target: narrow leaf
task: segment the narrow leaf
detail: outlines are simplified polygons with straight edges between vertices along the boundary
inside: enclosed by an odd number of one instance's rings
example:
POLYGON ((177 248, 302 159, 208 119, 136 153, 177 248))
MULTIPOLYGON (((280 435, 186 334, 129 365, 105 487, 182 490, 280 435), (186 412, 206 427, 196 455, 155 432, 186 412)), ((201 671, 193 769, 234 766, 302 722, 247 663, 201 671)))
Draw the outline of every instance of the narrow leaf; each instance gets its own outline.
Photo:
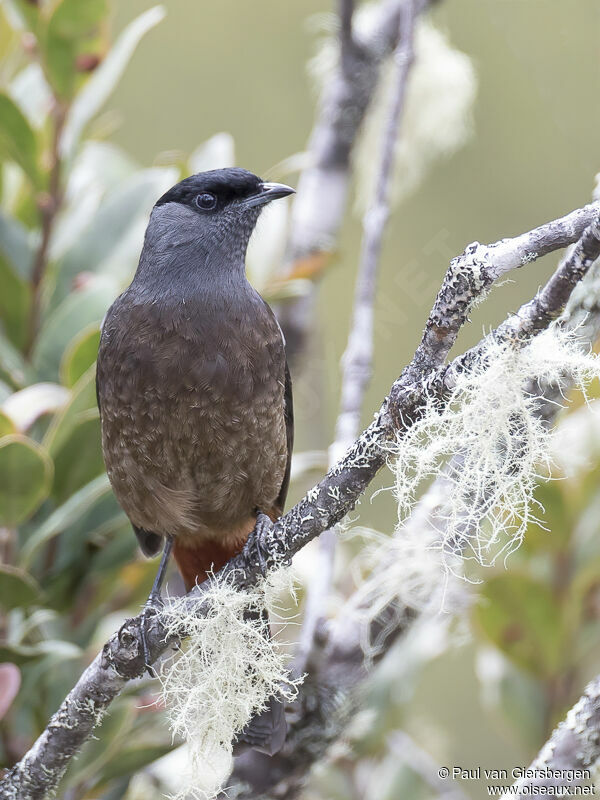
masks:
POLYGON ((23 113, 7 94, 0 92, 0 153, 12 160, 20 166, 36 188, 40 188, 41 182, 41 176, 38 166, 38 148, 35 135, 23 113))
POLYGON ((76 148, 84 128, 103 106, 117 84, 137 46, 145 34, 159 23, 164 17, 166 12, 162 6, 155 6, 138 17, 125 28, 106 57, 76 97, 67 120, 61 141, 61 152, 64 157, 70 158, 76 148))

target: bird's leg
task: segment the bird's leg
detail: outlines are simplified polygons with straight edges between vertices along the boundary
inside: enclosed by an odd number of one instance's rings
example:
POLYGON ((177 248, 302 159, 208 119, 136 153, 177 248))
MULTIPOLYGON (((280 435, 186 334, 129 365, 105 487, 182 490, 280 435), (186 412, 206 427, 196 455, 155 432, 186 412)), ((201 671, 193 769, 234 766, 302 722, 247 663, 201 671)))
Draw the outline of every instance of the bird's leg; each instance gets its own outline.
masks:
POLYGON ((149 596, 147 601, 146 606, 153 606, 162 604, 161 591, 174 541, 173 536, 167 534, 158 570, 149 596))
POLYGON ((149 616, 156 614, 158 609, 163 603, 161 595, 161 591, 174 541, 172 535, 167 535, 163 549, 159 566, 153 584, 150 594, 146 602, 142 616, 141 628, 140 629, 142 648, 146 669, 152 678, 156 676, 155 671, 150 664, 150 656, 146 634, 146 630, 149 616))
POLYGON ((272 527, 273 524, 269 516, 259 511, 254 529, 251 532, 244 548, 244 553, 248 561, 257 563, 262 576, 265 577, 267 570, 267 560, 270 553, 266 543, 266 536, 272 527))

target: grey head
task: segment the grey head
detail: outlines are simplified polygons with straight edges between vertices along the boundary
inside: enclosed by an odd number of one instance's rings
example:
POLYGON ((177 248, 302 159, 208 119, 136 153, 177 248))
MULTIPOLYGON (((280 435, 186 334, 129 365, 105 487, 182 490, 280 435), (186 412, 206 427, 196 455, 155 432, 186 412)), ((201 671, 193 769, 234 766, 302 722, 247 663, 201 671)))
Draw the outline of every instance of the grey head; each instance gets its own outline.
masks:
POLYGON ((181 181, 164 194, 154 206, 146 233, 144 246, 132 288, 143 291, 147 290, 171 293, 179 288, 184 292, 202 289, 211 283, 234 280, 244 276, 246 251, 248 243, 262 209, 271 201, 291 194, 295 190, 283 184, 266 182, 251 172, 240 168, 226 168, 199 173, 181 181))

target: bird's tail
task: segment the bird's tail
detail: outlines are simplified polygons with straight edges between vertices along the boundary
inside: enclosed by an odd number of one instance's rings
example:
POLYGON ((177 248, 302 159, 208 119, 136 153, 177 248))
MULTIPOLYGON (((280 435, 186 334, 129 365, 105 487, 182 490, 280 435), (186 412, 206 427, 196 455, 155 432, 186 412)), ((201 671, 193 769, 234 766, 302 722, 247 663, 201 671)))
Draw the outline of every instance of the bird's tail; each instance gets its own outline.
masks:
MULTIPOLYGON (((284 702, 281 697, 271 696, 268 701, 265 709, 251 719, 240 733, 234 743, 234 755, 239 755, 247 749, 253 749, 271 756, 276 754, 283 746, 287 733, 287 726, 284 702)), ((256 619, 260 617, 263 627, 265 637, 270 638, 271 634, 268 613, 264 608, 261 612, 249 610, 244 615, 245 619, 256 619)))

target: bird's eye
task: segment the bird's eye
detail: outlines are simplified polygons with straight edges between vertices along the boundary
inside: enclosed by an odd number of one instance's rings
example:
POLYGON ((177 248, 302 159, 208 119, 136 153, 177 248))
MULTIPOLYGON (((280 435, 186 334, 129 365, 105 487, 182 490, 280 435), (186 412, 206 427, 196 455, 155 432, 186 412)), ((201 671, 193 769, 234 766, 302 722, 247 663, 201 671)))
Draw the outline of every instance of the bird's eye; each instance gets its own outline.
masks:
POLYGON ((196 196, 195 200, 197 207, 205 211, 212 210, 216 207, 217 203, 217 199, 215 195, 209 192, 205 192, 196 196))

